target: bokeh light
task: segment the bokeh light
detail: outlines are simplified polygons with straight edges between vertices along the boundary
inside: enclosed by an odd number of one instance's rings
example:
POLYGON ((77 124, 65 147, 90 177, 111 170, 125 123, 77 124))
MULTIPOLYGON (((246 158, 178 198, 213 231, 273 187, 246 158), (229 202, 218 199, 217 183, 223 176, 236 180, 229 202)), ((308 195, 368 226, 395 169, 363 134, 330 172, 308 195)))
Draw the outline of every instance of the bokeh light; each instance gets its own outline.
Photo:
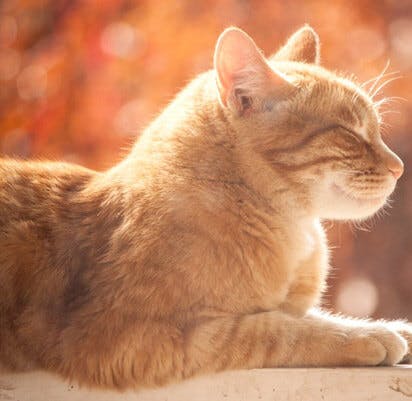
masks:
POLYGON ((47 74, 44 68, 37 66, 32 65, 25 68, 19 75, 16 82, 19 95, 23 100, 34 100, 42 97, 45 95, 47 87, 47 74))
POLYGON ((389 29, 392 48, 392 53, 396 59, 399 64, 404 68, 410 68, 412 65, 412 17, 408 18, 400 18, 395 20, 390 24, 389 29))
POLYGON ((350 316, 359 317, 365 317, 372 316, 376 309, 378 301, 378 294, 375 286, 372 281, 366 278, 355 277, 343 282, 340 286, 336 302, 336 306, 338 310, 350 316))
POLYGON ((21 61, 21 57, 19 52, 13 49, 6 49, 8 48, 0 50, 0 81, 5 81, 13 79, 19 71, 21 61))
POLYGON ((104 52, 111 55, 124 58, 131 57, 135 53, 138 41, 136 29, 132 26, 123 22, 116 22, 112 23, 105 28, 101 36, 101 46, 104 52))

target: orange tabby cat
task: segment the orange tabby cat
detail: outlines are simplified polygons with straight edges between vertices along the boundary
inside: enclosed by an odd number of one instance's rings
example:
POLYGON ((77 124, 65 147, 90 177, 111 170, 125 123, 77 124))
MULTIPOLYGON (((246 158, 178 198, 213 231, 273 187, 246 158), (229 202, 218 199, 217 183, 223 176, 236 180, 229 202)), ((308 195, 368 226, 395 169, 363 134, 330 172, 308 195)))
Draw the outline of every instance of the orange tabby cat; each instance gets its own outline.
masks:
POLYGON ((216 45, 214 70, 204 73, 187 86, 141 136, 127 158, 110 170, 100 173, 70 164, 1 160, 0 168, 0 362, 11 370, 45 369, 86 384, 120 388, 158 385, 204 373, 233 369, 296 366, 393 365, 406 356, 412 337, 412 329, 408 323, 352 320, 328 315, 312 308, 318 304, 328 271, 328 249, 320 219, 364 219, 384 206, 404 168, 401 161, 380 138, 378 109, 369 96, 352 82, 319 67, 319 42, 314 30, 306 26, 294 34, 284 47, 267 61, 247 34, 236 28, 225 29, 216 45))

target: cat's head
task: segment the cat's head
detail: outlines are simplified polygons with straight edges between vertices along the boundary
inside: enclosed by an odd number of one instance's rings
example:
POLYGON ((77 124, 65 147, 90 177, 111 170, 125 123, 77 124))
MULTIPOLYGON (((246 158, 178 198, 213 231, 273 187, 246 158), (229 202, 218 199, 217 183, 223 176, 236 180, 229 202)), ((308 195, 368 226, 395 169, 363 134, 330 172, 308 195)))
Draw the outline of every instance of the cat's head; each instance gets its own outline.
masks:
POLYGON ((303 194, 303 203, 309 212, 322 218, 341 219, 360 219, 370 216, 383 206, 395 187, 397 179, 403 174, 403 163, 383 142, 380 132, 380 118, 377 105, 367 93, 350 80, 339 76, 319 66, 319 40, 312 28, 305 26, 294 34, 282 48, 269 59, 265 58, 248 35, 237 28, 229 28, 222 33, 217 43, 214 61, 220 102, 235 129, 240 143, 257 153, 272 168, 283 174, 290 184, 303 194))

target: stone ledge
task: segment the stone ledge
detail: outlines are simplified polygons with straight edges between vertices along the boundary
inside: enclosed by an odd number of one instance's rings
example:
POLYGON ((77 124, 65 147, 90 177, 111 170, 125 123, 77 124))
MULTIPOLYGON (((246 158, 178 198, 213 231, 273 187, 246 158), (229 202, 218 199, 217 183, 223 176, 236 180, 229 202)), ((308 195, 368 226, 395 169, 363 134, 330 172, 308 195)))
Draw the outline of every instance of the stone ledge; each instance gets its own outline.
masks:
POLYGON ((260 369, 245 371, 235 371, 201 377, 159 389, 120 393, 108 391, 83 389, 63 381, 57 377, 43 372, 37 372, 21 374, 4 374, 0 376, 0 400, 31 401, 117 401, 274 401, 378 401, 392 401, 412 399, 412 365, 403 365, 394 367, 314 369, 260 369))

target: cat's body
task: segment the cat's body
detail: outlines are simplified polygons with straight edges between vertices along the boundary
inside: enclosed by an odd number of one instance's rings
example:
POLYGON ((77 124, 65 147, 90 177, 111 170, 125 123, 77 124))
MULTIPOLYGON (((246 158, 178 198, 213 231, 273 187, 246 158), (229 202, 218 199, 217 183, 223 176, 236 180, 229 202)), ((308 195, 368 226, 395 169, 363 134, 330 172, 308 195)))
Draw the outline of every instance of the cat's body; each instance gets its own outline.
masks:
MULTIPOLYGON (((326 70, 300 62, 273 61, 273 69, 298 76, 317 77, 316 85, 308 83, 304 99, 290 88, 274 92, 280 101, 270 97, 235 99, 246 90, 226 95, 223 88, 229 87, 219 68, 219 50, 216 59, 219 83, 217 92, 215 71, 202 74, 180 94, 143 134, 127 158, 104 174, 68 164, 0 160, 0 364, 16 370, 43 368, 88 384, 119 387, 157 385, 203 373, 229 369, 280 366, 321 366, 390 364, 398 362, 407 352, 407 343, 396 331, 408 336, 412 331, 405 323, 355 323, 310 311, 319 303, 328 268, 328 250, 320 219, 318 207, 312 200, 311 187, 326 167, 342 162, 346 153, 354 151, 354 141, 335 131, 344 117, 348 121, 361 102, 366 102, 361 93, 351 107, 345 107, 346 91, 355 90, 347 82, 335 88, 326 70), (309 118, 322 106, 324 110, 316 120, 309 118), (327 151, 319 151, 331 143, 338 148, 327 151), (316 92, 324 90, 330 95, 322 97, 316 92), (307 114, 301 112, 303 100, 307 114)), ((302 40, 313 34, 307 27, 290 42, 293 49, 302 40)), ((378 208, 347 196, 344 201, 364 209, 378 208)), ((399 161, 389 152, 386 160, 399 169, 399 161)), ((367 153, 369 145, 357 142, 357 149, 367 153)), ((307 43, 298 53, 303 57, 309 52, 307 43)), ((324 207, 328 215, 330 199, 324 196, 324 207)), ((236 30, 228 30, 226 35, 245 35, 236 30)), ((276 56, 284 58, 285 47, 276 56)))

